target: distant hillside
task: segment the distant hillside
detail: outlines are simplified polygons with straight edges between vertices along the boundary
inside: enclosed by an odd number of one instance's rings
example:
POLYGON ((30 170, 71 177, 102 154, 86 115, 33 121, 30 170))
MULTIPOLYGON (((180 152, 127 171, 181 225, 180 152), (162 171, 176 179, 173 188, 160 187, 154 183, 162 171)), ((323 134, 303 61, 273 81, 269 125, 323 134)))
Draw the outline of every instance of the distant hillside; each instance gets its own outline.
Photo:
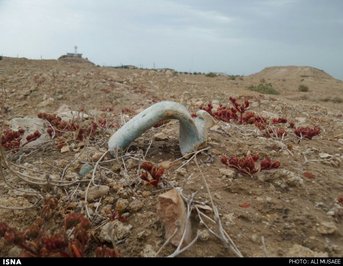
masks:
POLYGON ((322 70, 313 67, 307 66, 276 66, 272 67, 268 67, 257 73, 253 74, 247 77, 249 77, 263 79, 299 79, 310 78, 315 80, 330 79, 336 79, 331 76, 322 70))

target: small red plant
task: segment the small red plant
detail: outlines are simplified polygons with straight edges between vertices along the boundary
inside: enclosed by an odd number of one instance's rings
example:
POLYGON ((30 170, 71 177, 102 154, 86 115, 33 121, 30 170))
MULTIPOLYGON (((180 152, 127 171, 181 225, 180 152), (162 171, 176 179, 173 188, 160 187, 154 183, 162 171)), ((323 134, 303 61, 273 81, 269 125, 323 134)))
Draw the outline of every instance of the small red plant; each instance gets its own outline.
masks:
POLYGON ((113 257, 119 257, 120 255, 119 251, 115 249, 106 247, 107 246, 103 246, 101 247, 97 247, 95 251, 96 258, 97 257, 108 257, 106 258, 113 257))
POLYGON ((230 120, 238 120, 237 111, 237 110, 233 108, 229 108, 222 105, 218 105, 220 106, 214 112, 213 107, 213 105, 209 103, 207 106, 203 107, 200 108, 205 111, 206 111, 215 118, 222 121, 226 122, 230 122, 230 120))
MULTIPOLYGON (((62 120, 62 118, 54 114, 42 113, 42 112, 37 114, 38 118, 44 119, 48 121, 55 130, 55 135, 57 136, 61 136, 64 132, 71 131, 76 131, 79 127, 76 123, 72 122, 69 122, 62 120)), ((51 137, 52 135, 53 130, 50 126, 47 130, 47 132, 51 137)))
POLYGON ((64 218, 64 226, 53 233, 50 230, 50 228, 46 228, 49 223, 45 223, 54 215, 58 201, 53 198, 48 198, 45 202, 40 216, 27 228, 21 231, 19 231, 5 223, 0 223, 0 238, 4 238, 8 243, 16 245, 22 249, 20 256, 31 257, 80 257, 84 256, 90 240, 90 224, 89 220, 85 218, 83 214, 77 213, 73 213, 67 214, 64 218))
POLYGON ((272 161, 267 155, 262 161, 261 159, 260 165, 260 169, 263 170, 267 170, 276 169, 280 167, 280 162, 278 161, 272 161))
POLYGON ((97 132, 98 128, 114 127, 114 124, 109 123, 105 118, 101 118, 97 121, 91 121, 90 123, 83 125, 78 124, 73 121, 65 121, 60 117, 54 114, 42 113, 38 113, 38 117, 45 120, 49 121, 50 125, 47 130, 50 137, 58 137, 62 135, 67 132, 76 132, 75 136, 75 140, 82 141, 86 138, 95 136, 97 132))
POLYGON ((239 203, 239 207, 244 208, 249 208, 251 206, 249 202, 244 202, 240 204, 239 203))
POLYGON ((141 168, 145 170, 141 175, 140 178, 145 181, 149 184, 153 185, 155 188, 159 184, 161 177, 163 174, 165 170, 164 168, 153 164, 154 163, 147 162, 143 162, 141 166, 141 168), (150 178, 149 176, 150 174, 150 178))
POLYGON ((263 135, 268 138, 271 137, 278 138, 282 138, 282 137, 287 135, 287 133, 285 129, 283 128, 270 128, 266 129, 263 135))
POLYGON ((221 105, 220 105, 217 110, 217 111, 213 113, 213 115, 215 118, 225 122, 230 122, 230 120, 236 120, 238 119, 237 112, 238 111, 233 108, 228 108, 221 105))
POLYGON ((23 135, 25 131, 24 129, 20 129, 17 131, 16 131, 9 129, 5 129, 1 137, 1 146, 2 146, 7 150, 15 150, 19 149, 21 140, 23 135))
POLYGON ((232 97, 229 98, 235 110, 239 113, 240 113, 239 122, 241 125, 243 122, 243 116, 244 112, 248 109, 250 104, 248 100, 246 100, 242 103, 238 103, 236 98, 232 97))
POLYGON ((308 127, 299 127, 294 129, 294 132, 298 137, 303 138, 311 139, 315 136, 319 135, 320 133, 320 128, 316 126, 312 128, 308 127))
POLYGON ((272 120, 272 124, 278 124, 283 123, 283 124, 288 122, 289 121, 285 118, 273 118, 272 120))
POLYGON ((280 162, 278 161, 272 161, 269 157, 265 157, 262 161, 261 159, 259 166, 257 163, 259 159, 259 154, 254 154, 256 155, 249 155, 240 158, 236 156, 232 156, 229 158, 225 156, 221 156, 221 162, 226 165, 235 169, 244 174, 251 176, 256 173, 263 170, 267 170, 276 169, 280 167, 280 162))
POLYGON ((227 156, 222 156, 221 158, 221 162, 226 165, 235 169, 243 173, 250 175, 250 176, 258 172, 258 167, 257 169, 255 162, 259 159, 258 155, 251 156, 253 155, 248 155, 248 156, 240 158, 236 156, 232 156, 229 158, 225 157, 227 156))
POLYGON ((24 144, 26 144, 33 141, 37 140, 41 135, 41 134, 37 129, 35 132, 31 134, 26 137, 27 142, 24 144))
POLYGON ((315 175, 313 173, 309 172, 304 172, 303 175, 305 178, 310 179, 315 179, 315 175))
POLYGON ((338 196, 337 200, 338 204, 340 204, 343 208, 343 195, 339 195, 341 196, 338 196))

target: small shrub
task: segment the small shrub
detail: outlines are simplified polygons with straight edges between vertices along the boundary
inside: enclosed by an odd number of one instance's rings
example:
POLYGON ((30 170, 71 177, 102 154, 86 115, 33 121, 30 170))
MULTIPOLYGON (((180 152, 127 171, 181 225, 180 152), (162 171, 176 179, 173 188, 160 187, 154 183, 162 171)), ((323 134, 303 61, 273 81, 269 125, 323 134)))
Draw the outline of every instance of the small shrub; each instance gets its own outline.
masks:
POLYGON ((261 83, 258 85, 252 85, 248 87, 249 90, 256 91, 263 94, 270 94, 277 95, 280 93, 275 89, 274 89, 271 83, 261 83))
POLYGON ((308 86, 301 84, 300 86, 299 84, 298 91, 303 92, 308 92, 309 90, 308 86))
POLYGON ((210 78, 217 77, 217 74, 212 72, 210 72, 206 74, 206 77, 212 77, 210 78))
POLYGON ((343 103, 343 99, 340 97, 336 96, 334 97, 328 97, 321 99, 321 101, 326 102, 339 103, 343 103))

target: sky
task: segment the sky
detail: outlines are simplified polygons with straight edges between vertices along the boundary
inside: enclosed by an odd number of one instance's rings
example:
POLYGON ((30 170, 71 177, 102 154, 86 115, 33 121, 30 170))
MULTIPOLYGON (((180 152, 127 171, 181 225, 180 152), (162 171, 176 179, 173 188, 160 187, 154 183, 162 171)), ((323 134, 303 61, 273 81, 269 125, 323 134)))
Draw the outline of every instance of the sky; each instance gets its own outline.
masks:
POLYGON ((337 0, 0 0, 0 55, 38 59, 56 59, 65 53, 74 51, 74 46, 78 45, 78 52, 96 64, 109 66, 128 65, 150 68, 172 68, 179 71, 204 72, 220 72, 230 74, 246 75, 258 72, 266 67, 290 65, 311 66, 321 69, 343 81, 343 0, 337 0))

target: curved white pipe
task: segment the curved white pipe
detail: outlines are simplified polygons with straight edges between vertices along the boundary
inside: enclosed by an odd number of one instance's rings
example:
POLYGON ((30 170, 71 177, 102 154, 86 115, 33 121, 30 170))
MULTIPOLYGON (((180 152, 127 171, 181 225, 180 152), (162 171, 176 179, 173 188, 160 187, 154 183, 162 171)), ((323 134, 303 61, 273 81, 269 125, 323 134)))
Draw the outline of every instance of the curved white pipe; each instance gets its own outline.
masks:
POLYGON ((193 119, 187 109, 182 105, 178 103, 170 101, 162 101, 151 106, 134 117, 111 136, 108 143, 109 150, 111 151, 112 155, 115 155, 114 151, 118 149, 125 149, 133 141, 147 130, 161 121, 171 119, 177 119, 180 123, 179 137, 181 153, 184 155, 195 151, 203 144, 207 142, 207 129, 213 125, 213 119, 206 111, 200 110, 196 113, 197 117, 193 119))

